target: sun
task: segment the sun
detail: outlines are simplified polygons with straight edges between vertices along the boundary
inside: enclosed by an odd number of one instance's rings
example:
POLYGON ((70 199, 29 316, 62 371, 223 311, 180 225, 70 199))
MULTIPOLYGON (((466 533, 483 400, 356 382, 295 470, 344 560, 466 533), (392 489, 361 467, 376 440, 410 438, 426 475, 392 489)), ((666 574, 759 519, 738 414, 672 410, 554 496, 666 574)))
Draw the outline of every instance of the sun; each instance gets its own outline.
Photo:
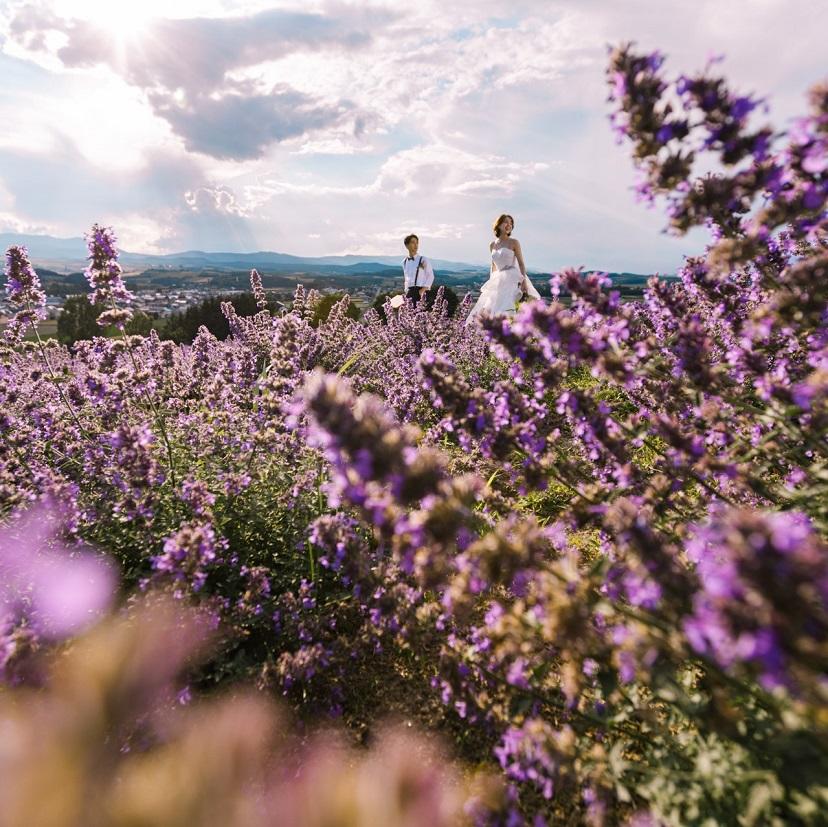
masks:
POLYGON ((95 0, 50 0, 49 7, 60 18, 68 22, 90 24, 124 47, 135 44, 150 35, 153 22, 174 18, 183 19, 198 17, 226 16, 228 12, 227 0, 178 0, 172 5, 169 0, 95 0))
POLYGON ((168 16, 170 7, 169 3, 163 3, 158 0, 145 0, 114 3, 108 0, 67 0, 55 3, 55 10, 77 20, 82 20, 106 31, 108 35, 121 42, 128 42, 138 40, 143 36, 153 20, 168 16))

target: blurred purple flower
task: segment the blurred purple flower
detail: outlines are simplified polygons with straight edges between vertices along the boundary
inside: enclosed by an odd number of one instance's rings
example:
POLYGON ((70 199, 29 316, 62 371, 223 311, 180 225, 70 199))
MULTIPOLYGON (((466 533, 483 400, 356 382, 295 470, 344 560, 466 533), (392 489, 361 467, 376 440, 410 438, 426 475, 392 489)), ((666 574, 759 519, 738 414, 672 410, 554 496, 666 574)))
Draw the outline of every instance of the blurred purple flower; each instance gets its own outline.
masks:
POLYGON ((0 614, 7 618, 25 616, 41 636, 58 639, 74 634, 103 614, 110 605, 116 585, 116 572, 111 563, 102 556, 84 548, 70 547, 60 541, 61 520, 59 514, 51 504, 40 503, 22 513, 18 513, 0 531, 0 614))
POLYGON ((697 565, 701 588, 694 598, 692 614, 684 622, 684 631, 693 649, 712 657, 726 670, 741 664, 754 668, 766 687, 785 686, 795 690, 826 667, 828 640, 828 550, 805 515, 796 512, 766 513, 734 509, 718 509, 708 524, 698 527, 685 548, 688 558, 697 565))

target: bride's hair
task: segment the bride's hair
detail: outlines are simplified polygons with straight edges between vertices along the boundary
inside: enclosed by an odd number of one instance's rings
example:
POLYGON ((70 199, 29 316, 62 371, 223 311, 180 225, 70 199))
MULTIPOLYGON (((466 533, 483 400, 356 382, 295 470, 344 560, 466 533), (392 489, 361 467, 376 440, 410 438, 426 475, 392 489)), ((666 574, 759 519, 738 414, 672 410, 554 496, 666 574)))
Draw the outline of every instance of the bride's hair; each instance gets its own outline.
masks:
POLYGON ((493 231, 495 236, 499 238, 501 233, 500 228, 500 224, 507 218, 511 220, 514 229, 514 220, 512 216, 508 214, 501 214, 493 224, 493 231))

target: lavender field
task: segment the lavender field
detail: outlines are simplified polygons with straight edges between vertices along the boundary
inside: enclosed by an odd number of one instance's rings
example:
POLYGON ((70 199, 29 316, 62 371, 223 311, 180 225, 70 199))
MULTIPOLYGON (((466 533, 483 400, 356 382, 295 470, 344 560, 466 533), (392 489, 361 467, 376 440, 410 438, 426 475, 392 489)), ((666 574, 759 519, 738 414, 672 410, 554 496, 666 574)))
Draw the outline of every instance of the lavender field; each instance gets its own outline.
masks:
MULTIPOLYGON (((226 304, 232 335, 222 342, 203 328, 190 346, 124 334, 65 346, 22 338, 37 329, 45 296, 23 247, 6 252, 6 291, 20 309, 0 351, 0 738, 0 822, 18 825, 447 825, 452 824, 822 825, 828 818, 828 85, 814 86, 793 129, 784 134, 764 122, 758 98, 735 93, 715 71, 669 79, 662 55, 613 51, 607 73, 614 127, 640 173, 639 197, 665 208, 672 232, 707 227, 711 243, 686 261, 676 285, 652 280, 642 302, 622 303, 607 278, 571 270, 552 276, 553 296, 567 290, 572 303, 524 302, 516 314, 464 327, 470 296, 452 316, 444 302, 349 318, 347 296, 317 328, 309 324, 320 296, 299 286, 288 311, 272 316, 257 272, 250 278, 261 312, 241 318, 226 304)), ((100 325, 125 325, 131 313, 113 228, 96 225, 88 232, 90 286, 103 310, 100 325)))

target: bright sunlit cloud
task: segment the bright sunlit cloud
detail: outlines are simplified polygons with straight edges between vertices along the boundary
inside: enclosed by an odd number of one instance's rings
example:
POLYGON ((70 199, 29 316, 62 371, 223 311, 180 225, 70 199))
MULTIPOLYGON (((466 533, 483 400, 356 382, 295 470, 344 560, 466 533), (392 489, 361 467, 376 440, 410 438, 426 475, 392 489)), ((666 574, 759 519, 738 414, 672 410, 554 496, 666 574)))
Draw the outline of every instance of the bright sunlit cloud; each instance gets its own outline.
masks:
POLYGON ((107 35, 115 38, 120 41, 137 41, 143 36, 151 20, 163 12, 159 3, 148 2, 132 3, 120 5, 87 0, 82 10, 75 9, 73 13, 82 19, 90 21, 105 31, 107 35))
POLYGON ((166 0, 138 0, 126 3, 115 3, 110 0, 55 0, 49 5, 57 15, 66 18, 73 18, 96 22, 100 25, 107 28, 120 26, 119 20, 125 24, 145 21, 154 17, 161 18, 173 17, 186 18, 195 16, 220 14, 225 4, 211 0, 178 0, 173 4, 166 0))

